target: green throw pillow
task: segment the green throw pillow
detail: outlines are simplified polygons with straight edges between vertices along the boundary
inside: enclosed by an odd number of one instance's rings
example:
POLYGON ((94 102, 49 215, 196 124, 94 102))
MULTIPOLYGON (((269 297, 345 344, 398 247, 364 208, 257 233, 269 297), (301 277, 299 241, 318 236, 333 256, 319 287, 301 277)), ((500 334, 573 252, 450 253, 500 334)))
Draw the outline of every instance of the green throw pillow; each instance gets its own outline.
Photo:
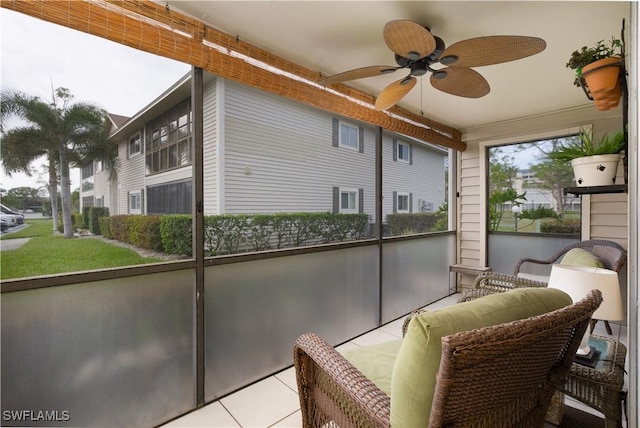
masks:
POLYGON ((601 268, 606 268, 602 260, 590 252, 580 248, 574 248, 567 252, 561 260, 561 264, 565 265, 580 266, 585 266, 601 268))
POLYGON ((549 312, 571 304, 572 300, 567 294, 557 289, 541 288, 521 288, 476 299, 472 301, 457 304, 441 310, 423 313, 412 318, 394 364, 391 385, 391 426, 395 428, 404 428, 427 427, 430 415, 436 380, 441 357, 441 338, 455 333, 513 321, 549 312))

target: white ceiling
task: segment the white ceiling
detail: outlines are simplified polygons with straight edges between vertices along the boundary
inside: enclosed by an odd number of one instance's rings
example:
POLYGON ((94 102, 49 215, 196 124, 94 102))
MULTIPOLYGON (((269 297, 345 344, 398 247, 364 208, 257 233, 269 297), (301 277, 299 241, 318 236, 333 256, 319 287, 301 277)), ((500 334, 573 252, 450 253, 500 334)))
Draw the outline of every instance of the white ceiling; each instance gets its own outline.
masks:
MULTIPOLYGON (((573 87, 573 72, 565 67, 571 51, 620 34, 624 17, 629 28, 629 2, 473 1, 187 1, 160 1, 174 10, 196 17, 210 26, 326 76, 355 68, 373 65, 395 65, 394 56, 383 41, 382 30, 387 21, 399 19, 410 19, 430 28, 432 33, 443 39, 448 46, 465 39, 490 35, 523 35, 540 37, 548 43, 543 53, 520 60, 496 65, 474 68, 489 81, 491 92, 483 98, 469 99, 446 94, 431 87, 428 75, 418 79, 417 86, 398 104, 406 109, 462 130, 472 127, 590 104, 581 89, 573 87)), ((394 74, 346 82, 350 85, 376 96, 384 87, 409 73, 405 70, 398 70, 394 74)))

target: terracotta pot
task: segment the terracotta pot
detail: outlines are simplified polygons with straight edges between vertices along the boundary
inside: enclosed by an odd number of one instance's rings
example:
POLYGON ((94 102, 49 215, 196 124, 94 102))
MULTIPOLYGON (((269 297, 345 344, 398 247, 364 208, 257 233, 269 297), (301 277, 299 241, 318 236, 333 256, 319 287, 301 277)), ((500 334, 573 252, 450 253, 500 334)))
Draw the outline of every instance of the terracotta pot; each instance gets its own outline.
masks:
POLYGON ((621 57, 612 57, 596 61, 582 68, 582 75, 587 85, 592 96, 595 100, 597 94, 608 93, 614 91, 619 84, 619 78, 620 67, 613 64, 619 64, 621 57))
POLYGON ((577 158, 571 161, 577 186, 579 187, 602 186, 615 184, 615 179, 620 158, 620 154, 608 154, 606 155, 599 155, 577 158))

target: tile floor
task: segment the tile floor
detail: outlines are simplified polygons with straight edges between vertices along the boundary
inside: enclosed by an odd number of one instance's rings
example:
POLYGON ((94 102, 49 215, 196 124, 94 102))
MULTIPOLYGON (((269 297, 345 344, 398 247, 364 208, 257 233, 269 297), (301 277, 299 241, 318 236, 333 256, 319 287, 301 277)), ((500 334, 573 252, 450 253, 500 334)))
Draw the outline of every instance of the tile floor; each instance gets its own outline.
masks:
MULTIPOLYGON (((283 427, 290 428, 301 427, 301 418, 294 371, 292 367, 285 370, 236 392, 164 425, 163 428, 188 428, 205 427, 232 428, 236 427, 251 428, 283 427)), ((400 337, 403 317, 337 347, 339 351, 355 346, 360 346, 387 341, 400 337)), ((452 295, 426 307, 431 310, 455 304, 459 295, 452 295)), ((611 322, 614 337, 626 345, 626 327, 611 322)), ((565 404, 598 415, 603 416, 596 411, 567 396, 565 404)), ((599 321, 593 333, 608 337, 603 323, 599 321)))

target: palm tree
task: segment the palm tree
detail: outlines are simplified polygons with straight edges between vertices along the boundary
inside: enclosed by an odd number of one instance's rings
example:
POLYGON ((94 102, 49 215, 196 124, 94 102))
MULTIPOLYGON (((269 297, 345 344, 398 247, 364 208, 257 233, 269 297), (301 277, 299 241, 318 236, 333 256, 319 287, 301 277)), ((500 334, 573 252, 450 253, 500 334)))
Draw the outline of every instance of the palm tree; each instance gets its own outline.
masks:
POLYGON ((42 155, 46 156, 49 164, 49 185, 54 223, 54 229, 57 229, 57 201, 58 173, 60 178, 64 237, 73 237, 71 213, 70 167, 74 166, 82 159, 91 158, 107 160, 111 164, 115 155, 108 140, 107 115, 105 111, 91 104, 81 103, 70 104, 73 97, 67 88, 59 88, 54 91, 52 103, 46 103, 37 98, 13 90, 1 90, 1 103, 2 135, 0 153, 2 164, 8 174, 20 171, 30 174, 30 164, 42 155), (11 116, 17 116, 27 124, 7 130, 4 129, 4 120, 11 116))

